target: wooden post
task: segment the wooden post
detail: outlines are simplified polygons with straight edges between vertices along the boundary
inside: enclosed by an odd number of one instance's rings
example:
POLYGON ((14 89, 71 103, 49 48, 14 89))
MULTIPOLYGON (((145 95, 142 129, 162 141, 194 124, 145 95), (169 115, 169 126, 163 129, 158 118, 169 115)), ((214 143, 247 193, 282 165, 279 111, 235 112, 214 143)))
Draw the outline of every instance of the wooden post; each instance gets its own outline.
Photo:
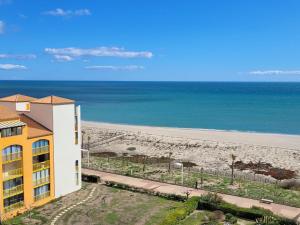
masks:
POLYGON ((203 188, 203 168, 201 168, 200 172, 201 170, 201 188, 203 188))

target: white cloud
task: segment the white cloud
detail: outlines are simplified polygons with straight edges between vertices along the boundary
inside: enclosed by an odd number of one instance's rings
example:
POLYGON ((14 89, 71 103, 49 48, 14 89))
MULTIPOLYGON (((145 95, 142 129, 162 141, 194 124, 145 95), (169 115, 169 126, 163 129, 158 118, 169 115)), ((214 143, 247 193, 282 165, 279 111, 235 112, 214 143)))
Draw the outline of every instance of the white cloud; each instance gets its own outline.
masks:
POLYGON ((84 57, 84 56, 105 57, 111 57, 130 58, 151 58, 153 57, 153 53, 148 51, 127 51, 123 48, 113 47, 106 47, 88 48, 86 49, 82 48, 78 48, 70 47, 68 48, 47 48, 46 47, 45 52, 51 55, 62 56, 68 56, 72 58, 84 57))
POLYGON ((109 71, 128 71, 141 70, 145 68, 143 66, 135 65, 119 66, 114 66, 108 65, 110 66, 88 66, 84 68, 91 70, 109 71))
POLYGON ((5 27, 5 23, 4 22, 0 20, 0 34, 3 34, 4 32, 5 27))
POLYGON ((26 70, 27 68, 26 66, 14 64, 0 64, 0 70, 26 70))
POLYGON ((35 59, 37 58, 37 56, 33 54, 0 54, 0 59, 15 59, 20 60, 35 59))
POLYGON ((249 74, 256 75, 300 75, 300 70, 256 70, 258 71, 253 71, 249 72, 249 74))
POLYGON ((91 13, 89 9, 85 9, 71 10, 66 10, 59 8, 57 8, 57 9, 44 12, 43 13, 44 15, 57 16, 65 17, 80 16, 87 16, 91 15, 91 13))
POLYGON ((60 62, 65 61, 73 61, 74 60, 71 56, 65 55, 54 55, 54 58, 58 61, 62 61, 60 62))

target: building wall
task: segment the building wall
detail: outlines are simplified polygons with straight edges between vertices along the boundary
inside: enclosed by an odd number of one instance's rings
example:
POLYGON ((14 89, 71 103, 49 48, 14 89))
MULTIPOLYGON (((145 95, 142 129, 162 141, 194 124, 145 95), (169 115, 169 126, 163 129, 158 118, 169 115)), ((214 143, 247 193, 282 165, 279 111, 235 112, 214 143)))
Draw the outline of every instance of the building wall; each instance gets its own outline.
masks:
POLYGON ((14 102, 0 102, 0 105, 8 108, 14 111, 16 111, 16 103, 14 102))
POLYGON ((49 104, 43 104, 31 103, 30 110, 29 112, 25 112, 24 114, 28 115, 28 116, 44 126, 50 130, 53 131, 53 106, 49 104))
POLYGON ((28 209, 33 207, 42 205, 54 199, 55 196, 54 191, 55 191, 54 186, 54 159, 53 136, 51 135, 46 136, 37 138, 27 139, 28 133, 28 128, 25 126, 23 129, 22 135, 19 135, 10 137, 0 138, 0 205, 1 215, 3 219, 11 218, 12 217, 27 210, 28 209), (13 145, 18 145, 22 146, 23 155, 22 162, 23 174, 24 196, 24 207, 18 209, 14 211, 4 214, 3 195, 2 157, 2 150, 7 147, 13 145), (41 139, 45 139, 49 141, 50 149, 49 147, 50 159, 50 196, 46 198, 36 202, 34 202, 33 193, 33 186, 32 175, 33 171, 32 158, 32 143, 41 139))
POLYGON ((30 105, 32 105, 28 102, 0 102, 0 105, 4 106, 11 109, 11 110, 21 112, 26 112, 30 111, 30 105))
POLYGON ((76 146, 75 141, 75 108, 74 104, 68 104, 64 105, 53 105, 53 122, 54 144, 54 161, 55 193, 55 197, 59 197, 77 190, 81 188, 81 180, 79 175, 79 185, 76 184, 76 172, 75 161, 78 160, 79 166, 79 169, 81 164, 81 156, 80 141, 76 146))

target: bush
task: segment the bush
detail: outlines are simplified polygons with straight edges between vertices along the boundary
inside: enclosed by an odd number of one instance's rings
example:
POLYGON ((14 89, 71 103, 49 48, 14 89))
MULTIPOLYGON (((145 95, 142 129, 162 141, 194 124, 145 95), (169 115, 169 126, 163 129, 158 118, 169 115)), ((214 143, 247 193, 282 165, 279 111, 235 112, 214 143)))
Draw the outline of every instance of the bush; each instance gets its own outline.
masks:
POLYGON ((195 210, 198 208, 198 203, 200 199, 199 197, 192 197, 186 201, 183 205, 177 208, 172 210, 167 214, 165 218, 162 222, 161 225, 174 225, 178 223, 180 221, 184 219, 189 215, 195 210))
POLYGON ((278 221, 279 220, 271 216, 266 216, 262 218, 257 220, 257 224, 262 225, 280 225, 280 222, 278 221))
POLYGON ((237 217, 243 218, 245 219, 254 220, 262 218, 266 216, 271 216, 277 219, 280 225, 296 225, 296 223, 292 220, 287 219, 276 216, 270 211, 259 207, 245 208, 239 207, 233 204, 228 203, 216 197, 213 197, 211 193, 207 195, 203 196, 200 197, 199 205, 199 209, 206 210, 214 211, 215 210, 220 210, 227 214, 231 214, 237 217))
POLYGON ((228 212, 225 216, 225 221, 230 223, 231 224, 236 224, 238 220, 236 217, 229 213, 228 212))
POLYGON ((208 202, 214 205, 217 205, 223 202, 223 201, 222 197, 215 193, 209 193, 205 195, 202 195, 200 198, 201 201, 208 202))

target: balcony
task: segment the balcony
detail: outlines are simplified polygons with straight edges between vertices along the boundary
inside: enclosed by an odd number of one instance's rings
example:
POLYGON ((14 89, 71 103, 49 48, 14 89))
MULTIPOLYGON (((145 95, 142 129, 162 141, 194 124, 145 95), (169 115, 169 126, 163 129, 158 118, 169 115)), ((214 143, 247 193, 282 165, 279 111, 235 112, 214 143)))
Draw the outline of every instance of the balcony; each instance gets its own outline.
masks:
POLYGON ((33 153, 33 156, 42 155, 40 154, 45 154, 49 153, 49 146, 41 146, 43 147, 34 148, 32 149, 33 153))
POLYGON ((3 171, 3 179, 4 181, 12 179, 23 176, 23 169, 21 168, 16 169, 7 171, 3 171))
POLYGON ((50 167, 50 161, 48 160, 46 161, 33 164, 33 172, 35 172, 41 170, 46 169, 50 167))
POLYGON ((50 196, 50 191, 46 192, 36 196, 34 196, 34 201, 38 201, 42 199, 46 198, 50 196))
POLYGON ((12 197, 13 196, 19 194, 23 192, 23 185, 24 184, 13 187, 12 188, 3 190, 3 194, 4 198, 12 197))
POLYGON ((50 183, 50 177, 46 177, 33 181, 33 183, 34 187, 45 185, 45 184, 50 183))
POLYGON ((14 153, 2 155, 2 159, 4 165, 5 164, 12 162, 17 161, 22 159, 22 152, 18 152, 14 153))
POLYGON ((12 211, 13 211, 20 208, 24 206, 24 202, 23 201, 19 201, 21 202, 18 202, 14 204, 10 205, 6 207, 4 207, 4 212, 6 213, 12 211))

